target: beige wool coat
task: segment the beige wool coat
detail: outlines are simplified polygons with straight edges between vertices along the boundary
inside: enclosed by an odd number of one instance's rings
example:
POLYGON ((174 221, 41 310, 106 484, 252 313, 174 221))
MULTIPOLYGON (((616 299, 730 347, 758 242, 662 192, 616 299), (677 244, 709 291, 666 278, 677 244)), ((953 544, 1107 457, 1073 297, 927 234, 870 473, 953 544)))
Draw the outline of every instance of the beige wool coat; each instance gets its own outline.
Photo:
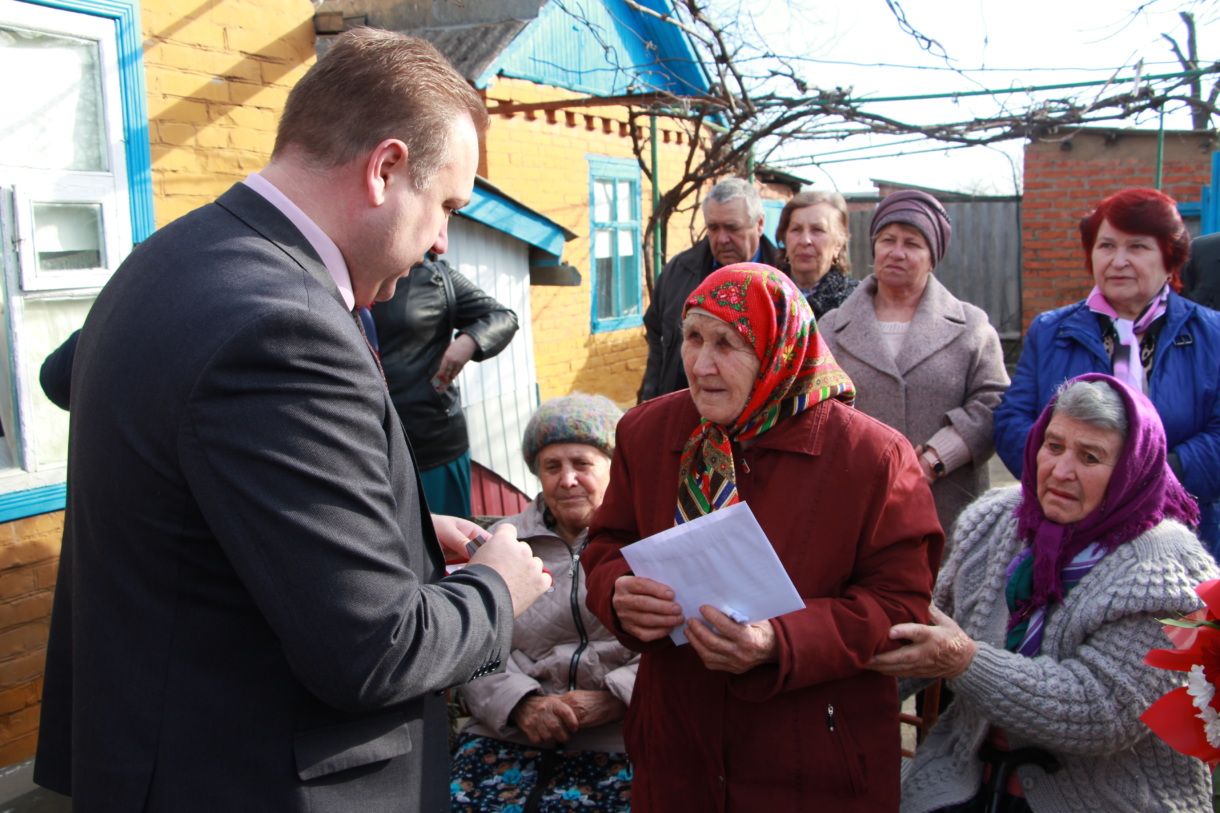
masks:
POLYGON ((870 275, 839 308, 826 314, 817 324, 837 361, 850 376, 856 388, 856 408, 900 431, 915 446, 923 444, 944 426, 953 425, 970 450, 972 460, 934 483, 932 490, 938 514, 947 536, 962 509, 989 488, 988 461, 993 454, 992 413, 1009 385, 999 338, 983 310, 956 298, 932 275, 896 358, 892 358, 880 333, 874 309, 877 281, 870 275))

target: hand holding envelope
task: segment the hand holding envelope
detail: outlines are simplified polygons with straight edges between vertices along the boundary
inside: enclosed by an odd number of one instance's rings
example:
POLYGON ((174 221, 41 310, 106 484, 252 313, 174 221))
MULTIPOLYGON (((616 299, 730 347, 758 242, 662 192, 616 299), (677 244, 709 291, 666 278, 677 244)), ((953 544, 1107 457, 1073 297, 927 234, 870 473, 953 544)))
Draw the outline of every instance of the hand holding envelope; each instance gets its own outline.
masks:
POLYGON ((618 579, 613 603, 625 630, 643 640, 656 640, 668 634, 676 645, 687 643, 687 636, 679 626, 687 618, 695 647, 708 667, 740 672, 760 654, 774 650, 774 634, 770 626, 758 623, 806 606, 747 504, 739 503, 624 547, 623 554, 635 575, 618 579), (729 650, 745 648, 752 656, 729 650), (726 640, 716 640, 718 628, 726 640))

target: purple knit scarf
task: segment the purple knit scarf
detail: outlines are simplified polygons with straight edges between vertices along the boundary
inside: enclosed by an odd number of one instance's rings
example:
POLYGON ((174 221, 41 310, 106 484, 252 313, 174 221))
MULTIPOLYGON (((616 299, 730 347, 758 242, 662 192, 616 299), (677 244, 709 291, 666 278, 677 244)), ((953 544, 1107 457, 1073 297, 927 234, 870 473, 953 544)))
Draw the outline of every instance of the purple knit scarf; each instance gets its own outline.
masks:
POLYGON ((1021 504, 1017 508, 1018 534, 1034 550, 1034 588, 1024 612, 1062 600, 1064 592, 1059 573, 1081 550, 1096 542, 1108 552, 1171 517, 1193 526, 1198 524, 1198 506, 1178 482, 1167 463, 1167 444, 1162 422, 1153 404, 1146 396, 1109 375, 1089 373, 1072 380, 1105 381, 1120 395, 1126 406, 1129 432, 1100 505, 1085 518, 1071 525, 1061 525, 1045 518, 1037 496, 1037 457, 1058 396, 1052 399, 1028 434, 1024 452, 1021 504))

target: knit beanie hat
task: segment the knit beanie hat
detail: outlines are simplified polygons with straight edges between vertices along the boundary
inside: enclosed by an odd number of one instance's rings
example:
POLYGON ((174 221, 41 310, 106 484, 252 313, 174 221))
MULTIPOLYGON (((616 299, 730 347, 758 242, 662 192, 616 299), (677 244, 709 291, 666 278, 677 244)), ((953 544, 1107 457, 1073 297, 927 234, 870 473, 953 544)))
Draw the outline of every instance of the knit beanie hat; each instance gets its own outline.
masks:
POLYGON ((874 244, 878 233, 886 226, 892 223, 901 223, 917 229, 924 237, 930 249, 934 267, 939 265, 949 245, 951 233, 951 224, 948 214, 940 202, 930 194, 915 190, 904 190, 890 194, 879 203, 873 215, 870 226, 870 245, 874 244))
POLYGON ((559 443, 581 443, 594 446, 608 456, 612 456, 615 444, 615 429, 622 412, 613 401, 603 396, 576 392, 569 395, 550 399, 537 409, 526 426, 522 447, 523 456, 531 472, 536 473, 536 457, 548 445, 559 443))

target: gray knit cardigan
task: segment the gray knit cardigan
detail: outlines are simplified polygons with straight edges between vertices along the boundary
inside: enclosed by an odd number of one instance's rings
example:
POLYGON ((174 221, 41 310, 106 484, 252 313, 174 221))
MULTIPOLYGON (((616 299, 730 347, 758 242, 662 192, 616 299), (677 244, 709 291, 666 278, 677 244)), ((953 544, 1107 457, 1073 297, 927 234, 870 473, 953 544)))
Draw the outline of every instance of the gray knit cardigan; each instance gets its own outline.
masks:
MULTIPOLYGON (((1048 616, 1041 655, 1030 659, 1003 649, 1008 613, 1004 597, 1006 567, 1021 547, 1013 513, 1020 499, 1020 486, 989 491, 959 517, 954 551, 938 576, 934 601, 980 644, 968 671, 949 683, 956 697, 919 750, 903 786, 902 813, 922 813, 968 800, 982 784, 982 763, 975 757, 991 723, 1003 728, 1013 749, 1034 744, 1055 753, 1063 768, 1051 776, 1031 767, 1017 769, 1028 801, 1034 813, 1211 811, 1210 779, 1203 763, 1172 751, 1137 718, 1155 699, 1184 681, 1184 676, 1143 665, 1148 649, 1169 647, 1158 620, 1201 607, 1194 586, 1219 574, 1214 562, 1187 527, 1167 520, 1108 554, 1048 616)), ((904 692, 916 685, 904 680, 904 692)))

